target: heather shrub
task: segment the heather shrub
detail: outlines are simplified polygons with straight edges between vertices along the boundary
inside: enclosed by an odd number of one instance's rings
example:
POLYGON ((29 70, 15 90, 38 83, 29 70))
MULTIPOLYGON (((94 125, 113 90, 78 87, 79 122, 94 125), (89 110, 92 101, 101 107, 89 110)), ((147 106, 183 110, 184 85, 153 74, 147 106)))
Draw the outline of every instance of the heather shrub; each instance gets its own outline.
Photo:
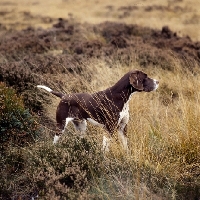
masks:
POLYGON ((6 199, 4 200, 11 199, 17 199, 16 195, 20 193, 21 190, 25 195, 26 191, 25 193, 26 185, 26 181, 25 183, 26 177, 24 176, 23 169, 24 171, 25 162, 23 152, 21 147, 12 147, 10 146, 5 149, 7 150, 3 152, 5 153, 1 155, 0 164, 0 175, 1 173, 0 180, 0 199, 6 199))
MULTIPOLYGON (((35 85, 39 78, 31 70, 27 63, 23 61, 18 61, 20 62, 6 63, 0 64, 0 82, 3 82, 10 86, 14 88, 17 95, 19 94, 22 95, 23 102, 25 106, 35 111, 41 110, 43 108, 40 101, 39 102, 39 98, 36 98, 36 91, 35 85)), ((42 100, 46 99, 43 96, 42 100)))
POLYGON ((28 109, 25 109, 22 98, 17 96, 14 89, 7 87, 4 83, 0 83, 0 114, 1 112, 0 119, 0 136, 1 150, 4 150, 7 146, 12 145, 22 145, 33 142, 38 137, 39 133, 39 127, 35 120, 35 117, 32 116, 28 109))
POLYGON ((38 142, 33 144, 28 147, 11 147, 7 149, 6 154, 0 161, 0 174, 1 172, 0 181, 0 198, 5 199, 29 199, 37 197, 40 199, 90 199, 94 196, 88 192, 93 182, 103 175, 105 168, 103 164, 104 157, 101 148, 101 144, 98 144, 97 138, 91 137, 79 138, 81 137, 69 133, 67 136, 60 140, 57 145, 53 145, 52 141, 38 142))
POLYGON ((65 139, 54 146, 51 144, 40 144, 26 152, 27 169, 25 173, 30 182, 29 185, 33 188, 29 188, 36 190, 40 198, 45 199, 80 199, 80 198, 88 195, 87 192, 90 186, 90 181, 100 176, 103 172, 103 154, 100 149, 100 146, 97 142, 95 138, 81 138, 76 135, 69 134, 65 139))

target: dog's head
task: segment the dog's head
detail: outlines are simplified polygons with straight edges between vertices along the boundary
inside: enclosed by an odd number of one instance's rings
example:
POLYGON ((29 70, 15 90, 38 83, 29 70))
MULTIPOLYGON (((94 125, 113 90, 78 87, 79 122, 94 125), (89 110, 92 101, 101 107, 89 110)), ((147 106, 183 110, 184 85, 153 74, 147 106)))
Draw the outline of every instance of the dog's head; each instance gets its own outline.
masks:
POLYGON ((134 87, 136 90, 141 91, 150 92, 157 89, 159 85, 159 81, 156 80, 148 77, 147 74, 141 71, 137 70, 130 72, 129 79, 129 81, 133 88, 134 87))

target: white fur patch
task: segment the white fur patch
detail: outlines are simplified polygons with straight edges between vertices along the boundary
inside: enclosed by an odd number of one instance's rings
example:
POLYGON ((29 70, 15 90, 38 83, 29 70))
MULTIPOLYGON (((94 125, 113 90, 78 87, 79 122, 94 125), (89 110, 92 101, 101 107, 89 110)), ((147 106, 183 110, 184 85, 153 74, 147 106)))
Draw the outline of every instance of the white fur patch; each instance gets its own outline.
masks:
POLYGON ((155 79, 153 79, 154 83, 154 90, 156 90, 158 88, 159 84, 157 80, 155 79))
POLYGON ((55 135, 54 137, 53 144, 56 144, 58 141, 60 137, 61 136, 55 135))
MULTIPOLYGON (((71 121, 75 118, 66 118, 65 126, 63 130, 62 129, 62 133, 64 133, 65 129, 70 121, 71 121)), ((60 137, 61 136, 55 135, 54 137, 53 144, 56 144, 58 141, 60 137)))
POLYGON ((66 118, 65 126, 63 130, 62 129, 62 133, 64 133, 65 129, 70 121, 74 120, 74 118, 66 118))
POLYGON ((124 134, 122 130, 119 130, 118 132, 118 136, 121 140, 124 150, 128 150, 127 142, 127 138, 124 134))
POLYGON ((130 101, 133 94, 136 93, 135 91, 134 93, 132 93, 129 97, 128 101, 124 104, 122 111, 120 112, 120 116, 118 121, 118 125, 119 125, 123 118, 124 122, 126 122, 127 123, 129 119, 129 101, 130 101))
POLYGON ((122 120, 122 119, 127 118, 129 118, 129 101, 127 101, 124 105, 124 106, 121 112, 120 111, 120 116, 118 122, 118 126, 122 120))
POLYGON ((44 89, 49 92, 52 92, 53 90, 46 86, 42 85, 37 85, 38 88, 40 88, 44 89))
POLYGON ((107 152, 109 152, 109 147, 111 139, 106 137, 107 136, 103 136, 103 140, 102 151, 107 152))
POLYGON ((101 127, 104 127, 104 125, 99 123, 93 119, 91 118, 87 118, 88 121, 94 125, 101 127))
POLYGON ((74 123, 73 123, 76 130, 82 132, 80 133, 84 133, 86 130, 87 124, 86 120, 82 120, 82 121, 74 123))

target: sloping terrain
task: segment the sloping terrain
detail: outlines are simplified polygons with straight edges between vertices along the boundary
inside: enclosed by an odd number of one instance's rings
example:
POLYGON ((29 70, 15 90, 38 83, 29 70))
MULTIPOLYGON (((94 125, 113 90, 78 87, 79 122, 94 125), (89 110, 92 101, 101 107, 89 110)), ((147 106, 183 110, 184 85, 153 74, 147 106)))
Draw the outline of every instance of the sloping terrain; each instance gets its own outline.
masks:
MULTIPOLYGON (((87 64, 92 59, 101 59, 108 63, 109 67, 114 67, 113 60, 117 60, 125 65, 129 65, 133 62, 137 62, 140 66, 145 68, 150 66, 154 66, 165 69, 172 70, 174 58, 180 60, 191 69, 200 63, 200 42, 194 42, 188 37, 179 37, 176 33, 171 31, 167 26, 163 27, 162 30, 154 30, 149 28, 141 27, 137 25, 130 25, 112 22, 105 22, 97 25, 83 24, 70 20, 59 19, 58 23, 54 24, 52 28, 46 29, 36 29, 30 28, 20 31, 7 31, 1 26, 0 49, 1 60, 0 67, 0 80, 15 88, 20 93, 24 94, 25 98, 29 106, 33 104, 37 105, 34 97, 31 101, 31 95, 25 95, 27 90, 35 92, 34 86, 38 84, 47 83, 45 77, 49 74, 59 74, 76 71, 80 73, 87 68, 87 64), (43 75, 43 80, 39 77, 43 75)), ((62 86, 62 81, 65 82, 63 79, 59 81, 62 86)), ((37 106, 33 109, 38 109, 37 106)))
MULTIPOLYGON (((157 0, 136 2, 129 0, 112 2, 104 0, 100 1, 60 0, 49 3, 35 0, 6 1, 2 0, 0 4, 0 92, 7 92, 8 97, 14 97, 11 102, 20 100, 18 104, 11 103, 16 113, 25 111, 25 118, 24 123, 29 136, 33 133, 39 135, 39 139, 34 140, 23 146, 6 145, 6 151, 2 153, 0 176, 0 198, 7 199, 29 199, 39 195, 39 199, 187 199, 199 199, 200 193, 200 124, 199 92, 200 64, 200 47, 198 26, 199 22, 199 8, 195 0, 189 1, 184 0, 168 1, 161 2, 157 0), (104 132, 89 125, 88 130, 89 138, 77 139, 70 126, 65 138, 56 146, 52 146, 52 137, 56 130, 55 111, 59 100, 46 92, 39 90, 36 85, 43 84, 61 92, 92 92, 106 88, 113 84, 127 71, 135 68, 139 68, 159 80, 160 84, 158 90, 150 94, 139 94, 135 96, 130 104, 130 121, 128 127, 128 133, 130 153, 128 155, 120 149, 120 145, 115 137, 110 154, 105 156, 101 150, 101 137, 104 132)), ((0 109, 4 109, 4 95, 0 96, 0 109)), ((18 131, 23 144, 23 132, 18 131)), ((15 135, 10 126, 11 131, 9 136, 15 135)), ((14 116, 9 111, 6 116, 14 116)), ((17 127, 22 126, 17 120, 17 127)))
MULTIPOLYGON (((114 69, 118 65, 131 69, 135 64, 144 70, 153 69, 156 71, 162 70, 174 73, 182 66, 183 71, 188 70, 195 75, 197 67, 200 65, 200 42, 194 42, 188 37, 181 37, 176 33, 171 31, 169 27, 165 26, 160 30, 151 29, 146 27, 141 27, 137 25, 130 25, 122 23, 110 22, 106 22, 95 25, 86 23, 82 24, 70 19, 66 20, 60 18, 50 29, 35 29, 31 27, 21 31, 11 30, 1 27, 0 46, 0 81, 12 87, 17 91, 18 95, 22 95, 26 107, 32 111, 40 118, 40 122, 47 130, 52 129, 49 133, 52 135, 56 129, 55 118, 55 111, 58 101, 52 98, 47 94, 37 89, 35 85, 44 84, 65 92, 81 92, 79 91, 93 92, 89 86, 90 82, 94 80, 93 76, 95 72, 95 68, 92 63, 104 62, 107 68, 114 69), (174 62, 179 63, 177 70, 174 62)), ((161 83, 160 90, 160 97, 164 105, 168 106, 172 100, 179 99, 180 94, 174 86, 170 88, 166 83, 161 83)), ((184 182, 189 189, 184 194, 189 198, 198 194, 198 189, 192 190, 189 185, 184 182)), ((103 74, 97 74, 97 83, 103 74)), ((186 90, 186 94, 190 96, 193 92, 186 90)), ((180 189, 181 196, 184 189, 180 189)), ((111 79, 108 74, 106 79, 111 79)), ((194 171, 194 176, 199 173, 194 171)), ((105 83, 104 88, 109 87, 105 83)), ((160 77, 161 81, 165 77, 160 77)))

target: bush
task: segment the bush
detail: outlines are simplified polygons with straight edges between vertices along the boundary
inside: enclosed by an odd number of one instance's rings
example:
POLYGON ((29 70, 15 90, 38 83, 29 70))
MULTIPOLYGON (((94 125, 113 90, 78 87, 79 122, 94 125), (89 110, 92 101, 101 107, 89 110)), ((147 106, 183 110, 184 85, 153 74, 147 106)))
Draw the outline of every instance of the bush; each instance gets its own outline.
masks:
POLYGON ((87 194, 89 188, 89 184, 92 179, 99 177, 103 170, 103 154, 100 149, 100 147, 94 139, 88 138, 81 138, 75 135, 68 135, 65 139, 65 141, 61 141, 55 146, 47 144, 41 144, 36 147, 31 151, 27 152, 27 159, 28 167, 27 165, 26 175, 34 187, 38 192, 39 197, 43 199, 79 199, 87 194))
POLYGON ((32 142, 36 139, 39 134, 39 129, 38 125, 35 120, 35 119, 30 113, 28 109, 25 109, 22 98, 17 96, 14 89, 6 87, 5 83, 0 83, 0 114, 1 112, 0 119, 0 136, 1 150, 5 149, 8 145, 23 145, 32 142))
POLYGON ((29 199, 34 198, 37 196, 41 199, 92 199, 92 194, 87 193, 92 183, 104 173, 104 168, 103 161, 104 157, 102 152, 101 147, 96 138, 91 137, 81 138, 79 136, 70 134, 59 141, 58 145, 54 145, 46 141, 45 143, 41 142, 35 143, 27 147, 20 148, 10 147, 7 151, 7 155, 0 160, 0 199, 29 199))
MULTIPOLYGON (((36 94, 37 88, 33 86, 37 85, 39 77, 35 75, 35 74, 30 68, 30 66, 23 60, 21 61, 10 63, 6 63, 0 64, 0 82, 2 82, 6 83, 6 85, 15 89, 15 93, 18 95, 22 95, 23 99, 23 104, 27 107, 34 111, 34 112, 42 109, 43 107, 41 104, 40 99, 41 98, 36 98, 36 94)), ((44 98, 41 99, 42 101, 44 98)))

